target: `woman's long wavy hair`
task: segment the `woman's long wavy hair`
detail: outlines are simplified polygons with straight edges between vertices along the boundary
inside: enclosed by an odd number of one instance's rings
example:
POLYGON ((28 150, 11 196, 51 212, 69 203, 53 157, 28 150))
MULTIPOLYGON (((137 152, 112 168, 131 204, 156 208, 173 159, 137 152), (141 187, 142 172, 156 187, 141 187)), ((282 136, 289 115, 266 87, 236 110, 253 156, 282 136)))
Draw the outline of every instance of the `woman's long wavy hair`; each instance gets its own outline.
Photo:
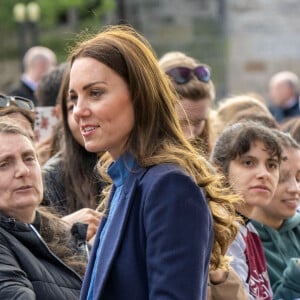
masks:
MULTIPOLYGON (((129 88, 135 115, 135 123, 124 149, 130 152, 141 166, 146 167, 163 163, 174 163, 183 168, 206 193, 207 200, 214 220, 214 232, 215 238, 213 251, 211 259, 211 269, 228 266, 225 254, 228 246, 235 237, 238 229, 236 219, 234 205, 239 202, 240 198, 224 187, 221 179, 209 164, 185 138, 181 129, 179 121, 176 116, 175 105, 178 100, 174 89, 169 79, 160 68, 154 53, 146 39, 129 26, 125 25, 107 26, 102 32, 84 41, 80 41, 70 54, 71 65, 77 59, 83 57, 93 58, 111 68, 124 79, 129 88)), ((105 171, 113 159, 106 152, 101 158, 98 165, 102 176, 107 178, 105 171)), ((104 199, 98 210, 105 210, 110 186, 104 191, 104 199)))
POLYGON ((44 240, 47 244, 50 250, 58 257, 68 266, 76 272, 82 277, 84 275, 87 263, 87 258, 86 254, 79 252, 74 243, 74 238, 71 234, 70 229, 66 225, 54 212, 50 211, 49 207, 39 207, 38 210, 41 216, 40 234, 44 240))
POLYGON ((71 213, 77 210, 87 207, 94 209, 99 205, 99 194, 101 191, 101 183, 98 176, 96 176, 95 170, 98 158, 97 154, 89 152, 81 145, 76 141, 72 133, 68 124, 68 110, 67 105, 69 82, 69 67, 67 67, 63 77, 62 84, 58 96, 58 100, 60 104, 62 113, 63 140, 64 140, 61 152, 62 152, 64 175, 64 182, 68 212, 71 213))

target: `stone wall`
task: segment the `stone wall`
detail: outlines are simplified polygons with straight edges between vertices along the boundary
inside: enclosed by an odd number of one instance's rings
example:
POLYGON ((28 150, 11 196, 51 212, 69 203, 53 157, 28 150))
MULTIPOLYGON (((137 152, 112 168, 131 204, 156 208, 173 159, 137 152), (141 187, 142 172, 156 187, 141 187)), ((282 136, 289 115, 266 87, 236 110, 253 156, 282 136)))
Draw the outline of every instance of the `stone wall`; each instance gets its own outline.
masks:
POLYGON ((171 50, 182 50, 211 65, 213 69, 213 78, 217 86, 218 98, 228 95, 252 92, 260 93, 266 98, 269 78, 276 72, 287 69, 295 72, 300 75, 300 61, 299 57, 300 41, 298 37, 300 30, 300 0, 188 0, 184 1, 178 0, 128 0, 128 19, 141 30, 150 41, 159 55, 171 50))
POLYGON ((300 62, 299 58, 300 40, 299 36, 300 28, 300 1, 296 0, 250 0, 227 0, 227 7, 228 33, 227 31, 229 49, 228 54, 227 76, 228 80, 228 91, 233 94, 248 92, 258 92, 267 98, 268 79, 276 72, 283 70, 290 70, 295 72, 300 76, 300 62))

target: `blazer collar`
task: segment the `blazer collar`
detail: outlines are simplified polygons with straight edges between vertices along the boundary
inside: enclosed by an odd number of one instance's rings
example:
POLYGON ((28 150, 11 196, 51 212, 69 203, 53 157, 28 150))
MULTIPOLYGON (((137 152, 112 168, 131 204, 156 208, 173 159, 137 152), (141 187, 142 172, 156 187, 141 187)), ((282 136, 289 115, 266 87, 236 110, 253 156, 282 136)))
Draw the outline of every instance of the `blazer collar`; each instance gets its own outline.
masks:
MULTIPOLYGON (((101 258, 97 267, 96 280, 97 284, 94 289, 94 296, 100 300, 104 285, 108 275, 122 237, 124 233, 126 221, 130 212, 131 207, 133 203, 134 195, 135 191, 140 179, 148 169, 142 168, 135 173, 131 173, 128 177, 123 189, 119 204, 112 219, 105 238, 102 249, 101 258)), ((87 272, 84 280, 84 284, 81 299, 85 299, 89 288, 89 284, 96 256, 97 247, 93 247, 87 272)), ((95 245, 97 245, 100 235, 101 230, 104 224, 102 221, 95 240, 95 245)))

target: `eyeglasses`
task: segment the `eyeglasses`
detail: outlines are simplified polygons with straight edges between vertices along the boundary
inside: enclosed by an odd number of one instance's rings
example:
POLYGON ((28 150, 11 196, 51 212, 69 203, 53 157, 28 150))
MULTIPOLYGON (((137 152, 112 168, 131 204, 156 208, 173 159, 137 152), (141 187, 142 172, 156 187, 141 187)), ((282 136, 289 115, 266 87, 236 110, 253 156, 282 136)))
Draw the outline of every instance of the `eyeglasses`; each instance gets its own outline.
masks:
POLYGON ((18 96, 11 96, 1 95, 0 93, 0 107, 8 107, 13 103, 20 108, 25 110, 34 111, 34 103, 30 100, 29 99, 18 96))
POLYGON ((177 67, 173 68, 166 72, 166 74, 170 76, 177 84, 184 84, 188 83, 191 79, 193 74, 199 81, 201 81, 207 83, 208 83, 211 77, 210 74, 210 70, 205 66, 202 65, 198 66, 193 69, 186 67, 177 67))

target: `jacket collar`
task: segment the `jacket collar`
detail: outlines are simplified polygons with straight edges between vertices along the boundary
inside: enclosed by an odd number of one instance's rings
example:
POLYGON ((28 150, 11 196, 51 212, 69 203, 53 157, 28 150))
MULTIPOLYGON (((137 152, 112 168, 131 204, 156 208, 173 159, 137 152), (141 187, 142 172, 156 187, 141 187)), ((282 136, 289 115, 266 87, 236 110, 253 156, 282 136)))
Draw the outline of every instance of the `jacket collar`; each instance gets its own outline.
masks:
MULTIPOLYGON (((6 216, 0 213, 0 226, 4 228, 9 231, 14 230, 12 231, 18 232, 22 232, 20 233, 27 231, 31 231, 30 227, 29 225, 31 224, 27 223, 21 222, 12 217, 6 216)), ((36 226, 38 230, 40 226, 40 222, 41 218, 39 213, 37 210, 36 214, 36 218, 33 224, 35 226, 36 226)))
MULTIPOLYGON (((141 167, 138 172, 130 173, 124 186, 121 198, 112 220, 105 239, 103 242, 103 246, 101 254, 101 259, 97 267, 96 280, 97 284, 94 290, 94 295, 97 295, 97 298, 100 298, 103 291, 103 287, 108 276, 111 266, 125 229, 125 224, 129 214, 133 201, 136 188, 141 177, 146 173, 147 169, 141 167)), ((96 257, 97 247, 93 247, 91 254, 82 289, 81 299, 85 299, 88 292, 93 267, 96 257)), ((101 221, 95 240, 96 246, 99 240, 101 231, 105 223, 101 221)))

